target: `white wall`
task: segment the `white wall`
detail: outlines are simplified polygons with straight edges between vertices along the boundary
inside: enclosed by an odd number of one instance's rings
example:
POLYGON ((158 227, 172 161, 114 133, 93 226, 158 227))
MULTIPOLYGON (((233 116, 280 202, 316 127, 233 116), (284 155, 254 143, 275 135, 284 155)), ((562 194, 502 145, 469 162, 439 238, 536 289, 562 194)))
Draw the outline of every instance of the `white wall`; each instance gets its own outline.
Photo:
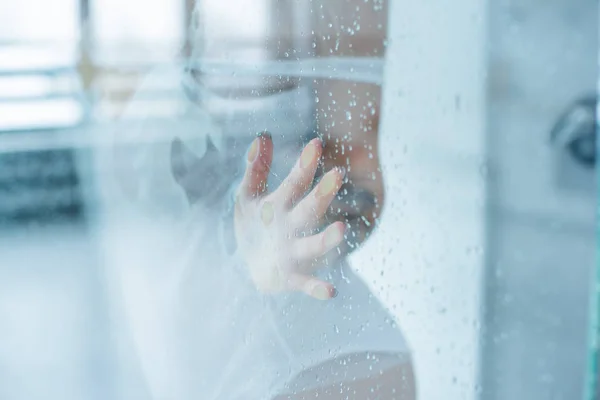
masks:
POLYGON ((482 277, 485 248, 484 237, 485 175, 484 157, 485 99, 485 2, 478 0, 463 0, 459 8, 455 2, 420 2, 397 0, 391 2, 381 145, 380 153, 387 185, 387 199, 381 227, 364 249, 356 254, 353 261, 394 312, 412 347, 420 399, 476 399, 478 390, 478 370, 482 277))
POLYGON ((590 288, 596 273, 596 254, 597 172, 579 165, 568 156, 566 149, 549 143, 550 130, 558 118, 575 99, 594 92, 597 78, 598 30, 598 2, 586 0, 528 0, 516 2, 492 2, 490 6, 490 70, 493 76, 488 97, 489 111, 489 158, 494 170, 494 179, 489 187, 492 204, 489 217, 488 276, 486 303, 486 333, 483 376, 485 400, 508 399, 541 399, 574 400, 583 398, 585 373, 588 359, 588 331, 590 288))

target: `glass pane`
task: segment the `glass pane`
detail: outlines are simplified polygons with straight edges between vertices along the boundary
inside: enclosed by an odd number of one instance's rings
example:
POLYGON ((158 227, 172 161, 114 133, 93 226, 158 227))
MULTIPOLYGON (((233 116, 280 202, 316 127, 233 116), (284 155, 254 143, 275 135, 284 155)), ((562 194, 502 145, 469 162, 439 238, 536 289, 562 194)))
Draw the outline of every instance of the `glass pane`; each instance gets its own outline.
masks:
POLYGON ((52 3, 33 1, 0 5, 0 263, 0 399, 353 400, 416 400, 597 399, 597 290, 595 252, 598 19, 597 3, 585 0, 420 2, 404 0, 149 0, 143 1, 87 0, 52 3))

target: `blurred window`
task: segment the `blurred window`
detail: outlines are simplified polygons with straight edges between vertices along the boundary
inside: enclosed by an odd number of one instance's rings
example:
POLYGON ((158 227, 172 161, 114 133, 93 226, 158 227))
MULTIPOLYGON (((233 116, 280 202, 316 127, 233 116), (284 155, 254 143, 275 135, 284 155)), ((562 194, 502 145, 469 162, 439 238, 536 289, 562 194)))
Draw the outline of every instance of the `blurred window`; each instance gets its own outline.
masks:
POLYGON ((0 2, 0 131, 14 131, 44 128, 58 128, 76 125, 83 119, 84 112, 79 98, 78 81, 76 72, 77 54, 77 46, 79 38, 79 7, 78 0, 24 0, 16 2, 0 2))

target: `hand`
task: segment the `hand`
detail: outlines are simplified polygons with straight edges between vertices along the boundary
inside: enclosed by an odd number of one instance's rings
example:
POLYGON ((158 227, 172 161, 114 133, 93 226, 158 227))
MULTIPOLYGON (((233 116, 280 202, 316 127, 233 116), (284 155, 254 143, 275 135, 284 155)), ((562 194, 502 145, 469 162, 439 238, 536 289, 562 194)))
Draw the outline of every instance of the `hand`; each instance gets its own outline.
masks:
POLYGON ((342 184, 345 172, 341 169, 333 169, 326 173, 313 190, 306 194, 312 185, 322 151, 321 139, 314 139, 306 146, 291 172, 277 189, 271 193, 267 193, 267 179, 272 160, 273 144, 269 134, 264 134, 253 141, 248 153, 247 166, 236 200, 235 215, 235 234, 238 247, 253 280, 259 290, 266 293, 289 291, 302 292, 317 299, 326 300, 338 294, 332 284, 316 278, 312 274, 323 262, 324 258, 341 244, 344 239, 345 224, 340 221, 334 222, 318 233, 313 232, 323 224, 326 211, 342 184))

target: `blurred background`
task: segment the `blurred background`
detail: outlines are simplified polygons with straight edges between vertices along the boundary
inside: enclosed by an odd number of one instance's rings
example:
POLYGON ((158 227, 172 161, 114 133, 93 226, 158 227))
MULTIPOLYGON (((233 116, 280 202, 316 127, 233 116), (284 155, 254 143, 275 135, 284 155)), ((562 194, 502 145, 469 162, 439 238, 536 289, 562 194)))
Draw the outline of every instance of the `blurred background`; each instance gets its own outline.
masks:
MULTIPOLYGON (((105 131, 123 109, 125 102, 134 91, 139 77, 150 68, 178 57, 184 49, 191 2, 184 0, 121 1, 109 0, 28 0, 21 2, 0 1, 0 390, 0 399, 124 399, 126 393, 117 391, 120 379, 127 380, 141 391, 126 398, 148 398, 141 382, 119 377, 127 374, 117 372, 116 349, 111 333, 108 301, 100 265, 102 256, 89 228, 95 201, 91 157, 95 133, 105 131)), ((158 87, 148 100, 148 108, 163 117, 176 115, 177 107, 170 99, 170 87, 158 87)))
MULTIPOLYGON (((421 86, 412 92, 389 76, 386 108, 418 103, 424 111, 418 118, 446 120, 476 109, 482 125, 457 139, 450 135, 433 137, 415 147, 423 150, 411 165, 431 180, 430 194, 440 209, 453 212, 431 227, 450 237, 453 227, 469 225, 459 215, 472 204, 463 194, 472 194, 482 212, 458 248, 447 251, 438 261, 440 272, 453 263, 456 277, 465 271, 455 253, 469 258, 473 287, 464 288, 459 280, 446 282, 447 291, 473 293, 470 311, 462 314, 448 305, 429 314, 417 312, 415 318, 435 320, 434 314, 452 315, 457 333, 467 324, 477 338, 470 373, 464 398, 499 399, 578 399, 584 396, 590 355, 596 351, 589 344, 590 303, 595 267, 596 179, 595 175, 598 8, 595 0, 490 0, 486 3, 470 1, 427 7, 399 0, 390 14, 391 39, 397 46, 387 57, 396 66, 411 55, 423 62, 401 70, 421 86), (422 31, 396 28, 402 22, 421 21, 430 13, 447 16, 440 34, 457 44, 468 37, 459 26, 478 23, 480 36, 474 56, 485 73, 474 80, 458 80, 444 66, 460 56, 433 48, 437 25, 421 23, 422 31), (424 83, 417 70, 437 72, 440 85, 423 96, 424 83), (469 98, 469 90, 481 90, 485 95, 469 98), (456 87, 444 88, 443 82, 453 82, 456 87), (397 45, 412 40, 411 46, 397 45)), ((190 53, 187 34, 194 0, 24 0, 0 2, 0 399, 148 399, 133 359, 124 366, 111 324, 111 314, 101 266, 103 256, 92 229, 97 203, 92 148, 119 115, 146 71, 190 53)), ((422 295, 445 300, 417 280, 419 273, 385 273, 386 287, 378 292, 391 305, 402 303, 400 286, 423 285, 422 295)), ((174 98, 175 88, 157 85, 145 100, 149 113, 159 119, 176 117, 180 106, 174 98)), ((449 388, 462 382, 452 365, 439 377, 449 388)), ((378 271, 364 273, 374 287, 384 287, 378 271)), ((437 351, 460 351, 450 340, 440 340, 437 351)), ((411 211, 400 201, 390 204, 398 213, 411 211)), ((373 259, 366 252, 356 260, 373 259)), ((397 311, 400 320, 409 311, 397 311)), ((420 332, 407 332, 409 340, 420 332)), ((434 264, 439 252, 428 258, 434 264)), ((457 371, 465 366, 456 360, 457 371)))

